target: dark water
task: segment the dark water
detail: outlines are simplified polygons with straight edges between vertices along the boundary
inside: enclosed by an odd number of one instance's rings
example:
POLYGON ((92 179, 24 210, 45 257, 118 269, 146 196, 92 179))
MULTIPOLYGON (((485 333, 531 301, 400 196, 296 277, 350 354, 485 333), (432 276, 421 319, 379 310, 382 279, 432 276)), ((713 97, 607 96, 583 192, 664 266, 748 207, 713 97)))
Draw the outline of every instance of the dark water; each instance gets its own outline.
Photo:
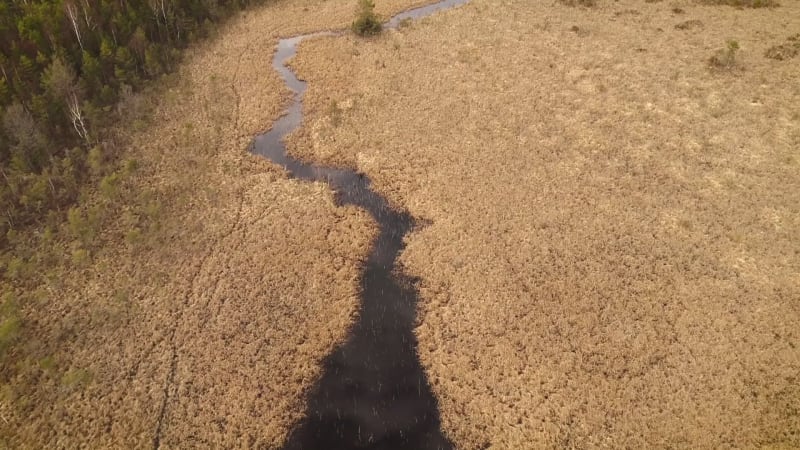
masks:
MULTIPOLYGON (((441 434, 437 403, 418 358, 416 337, 413 332, 418 294, 411 280, 394 270, 396 258, 404 246, 403 237, 415 226, 415 220, 406 212, 392 209, 386 199, 371 189, 369 178, 352 170, 306 164, 287 156, 283 138, 300 125, 303 117, 302 98, 307 86, 284 63, 296 53, 297 44, 304 38, 336 34, 324 32, 284 39, 279 42, 272 64, 295 94, 286 114, 276 121, 270 131, 256 138, 251 150, 282 166, 294 177, 302 180, 327 182, 336 193, 337 202, 342 205, 355 205, 369 212, 378 223, 380 230, 364 268, 359 318, 347 340, 325 359, 322 377, 311 390, 307 400, 306 417, 292 430, 284 449, 452 449, 452 443, 441 434)), ((446 0, 399 14, 384 24, 388 28, 397 27, 402 20, 423 17, 443 9, 462 4, 469 0, 446 0)))

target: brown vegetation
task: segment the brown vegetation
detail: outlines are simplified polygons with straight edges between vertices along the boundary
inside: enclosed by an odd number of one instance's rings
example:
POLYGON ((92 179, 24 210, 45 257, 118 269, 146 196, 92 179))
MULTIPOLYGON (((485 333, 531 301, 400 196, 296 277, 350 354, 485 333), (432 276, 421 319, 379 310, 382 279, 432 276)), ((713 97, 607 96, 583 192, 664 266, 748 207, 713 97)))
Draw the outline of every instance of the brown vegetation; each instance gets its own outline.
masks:
POLYGON ((765 56, 768 58, 782 61, 793 58, 800 52, 800 33, 787 38, 787 42, 783 44, 772 46, 765 51, 765 56))
POLYGON ((685 30, 689 30, 693 29, 702 28, 703 27, 703 23, 701 21, 697 20, 688 20, 677 24, 675 26, 676 29, 685 30))
MULTIPOLYGON (((151 93, 125 99, 129 123, 117 131, 121 164, 109 166, 101 148, 88 153, 87 164, 98 180, 97 190, 85 194, 62 225, 12 237, 18 253, 8 261, 0 306, 0 448, 137 448, 153 446, 279 446, 289 427, 302 413, 302 395, 319 371, 318 362, 345 334, 356 308, 359 267, 375 230, 366 214, 352 208, 337 208, 327 186, 290 181, 279 169, 245 152, 250 140, 279 114, 288 95, 269 63, 277 37, 328 28, 345 29, 352 19, 352 1, 294 0, 243 13, 223 28, 218 38, 190 52, 181 68, 151 93)), ((382 3, 384 14, 407 7, 413 2, 398 0, 382 3)))
POLYGON ((796 64, 777 64, 761 55, 772 44, 765 30, 800 28, 800 5, 793 1, 775 9, 741 10, 680 5, 706 27, 692 34, 675 29, 671 4, 621 0, 579 16, 560 3, 475 0, 469 4, 367 42, 345 37, 304 43, 294 64, 309 83, 307 126, 293 137, 293 150, 304 157, 358 167, 373 179, 378 189, 431 225, 411 236, 402 258, 406 271, 421 278, 420 353, 440 402, 445 430, 461 448, 800 448, 799 389, 800 353, 800 174, 797 150, 800 146, 796 64), (708 54, 733 36, 743 47, 735 59, 748 69, 730 78, 707 70, 708 54), (614 17, 614 10, 636 8, 642 14, 614 17), (572 24, 592 34, 590 40, 570 31, 572 24), (338 104, 335 127, 329 114, 331 102, 338 104))
MULTIPOLYGON (((620 0, 580 17, 560 3, 475 0, 470 4, 365 42, 351 37, 306 41, 295 64, 310 83, 307 126, 294 137, 295 152, 315 160, 358 166, 391 200, 432 224, 411 237, 402 259, 407 273, 421 277, 420 353, 441 403, 445 430, 462 448, 595 447, 800 447, 797 376, 800 371, 800 256, 799 101, 794 67, 763 58, 768 46, 763 29, 800 26, 799 5, 742 12, 735 9, 682 7, 708 25, 695 34, 675 30, 669 3, 620 0), (734 35, 746 50, 735 56, 749 69, 736 77, 716 77, 704 64, 712 47, 734 35), (613 14, 634 8, 642 14, 613 14)), ((8 276, 0 301, 0 351, 4 359, 0 389, 0 447, 29 447, 278 446, 302 411, 302 392, 315 380, 319 360, 343 337, 355 311, 358 267, 375 230, 363 212, 335 207, 327 186, 289 181, 280 170, 244 152, 253 135, 278 115, 288 94, 268 65, 277 37, 326 28, 346 28, 352 19, 351 1, 291 0, 241 15, 220 31, 219 38, 191 52, 179 73, 149 95, 126 99, 130 125, 120 129, 121 164, 109 166, 101 148, 91 151, 86 162, 99 182, 61 226, 11 238, 21 250, 2 267, 8 276)), ((387 16, 411 1, 380 2, 377 13, 387 16)))
POLYGON ((776 7, 781 4, 776 0, 700 0, 701 4, 714 5, 724 5, 728 6, 754 8, 776 7))
POLYGON ((564 5, 571 6, 577 6, 592 7, 596 5, 598 1, 594 0, 560 0, 564 5))

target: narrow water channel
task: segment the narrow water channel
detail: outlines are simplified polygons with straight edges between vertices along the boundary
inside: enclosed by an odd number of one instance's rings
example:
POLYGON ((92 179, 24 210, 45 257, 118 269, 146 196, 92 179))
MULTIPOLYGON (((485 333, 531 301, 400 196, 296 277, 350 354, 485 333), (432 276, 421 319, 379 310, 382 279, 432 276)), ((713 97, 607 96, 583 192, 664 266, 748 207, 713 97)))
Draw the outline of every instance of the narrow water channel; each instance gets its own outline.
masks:
MULTIPOLYGON (((302 98, 307 86, 286 65, 303 39, 318 36, 334 36, 342 33, 320 32, 283 39, 279 42, 272 64, 295 94, 285 114, 274 123, 270 131, 257 137, 250 150, 282 166, 294 177, 302 180, 327 182, 336 193, 337 202, 342 205, 354 205, 368 211, 380 226, 380 232, 373 244, 361 278, 361 302, 358 320, 347 339, 324 359, 322 375, 308 395, 304 419, 294 427, 285 444, 285 450, 344 449, 451 449, 453 444, 441 433, 437 402, 418 359, 416 338, 413 331, 418 295, 412 281, 395 270, 395 261, 403 246, 404 236, 414 227, 415 221, 408 213, 391 208, 386 199, 371 189, 369 178, 353 170, 306 164, 287 155, 284 137, 301 125, 303 118, 302 98)), ((391 18, 383 27, 394 28, 404 20, 424 17, 444 9, 463 4, 469 0, 444 0, 437 3, 403 12, 391 18)))

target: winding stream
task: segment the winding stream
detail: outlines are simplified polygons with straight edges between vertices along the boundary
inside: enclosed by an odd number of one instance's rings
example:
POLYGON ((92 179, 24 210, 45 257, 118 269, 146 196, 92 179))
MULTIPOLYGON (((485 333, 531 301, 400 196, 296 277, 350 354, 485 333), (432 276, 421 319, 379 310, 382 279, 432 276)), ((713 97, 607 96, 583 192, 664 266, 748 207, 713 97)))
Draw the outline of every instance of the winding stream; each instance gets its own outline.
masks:
MULTIPOLYGON (((270 131, 257 137, 250 150, 282 166, 295 178, 310 181, 325 181, 336 193, 337 204, 354 205, 368 211, 379 225, 380 231, 363 269, 361 280, 361 304, 358 319, 346 340, 324 359, 322 376, 308 394, 305 418, 295 427, 288 438, 284 449, 340 449, 363 448, 398 449, 449 449, 453 446, 441 432, 437 402, 418 359, 416 338, 413 331, 418 297, 413 281, 394 270, 396 258, 404 246, 403 237, 414 227, 415 219, 406 212, 391 208, 386 198, 371 189, 369 178, 353 170, 306 164, 287 155, 283 138, 302 124, 303 117, 302 97, 307 87, 285 64, 296 53, 298 45, 303 39, 320 36, 337 36, 343 32, 318 32, 280 40, 272 64, 295 95, 285 114, 276 121, 270 131)), ((396 28, 403 20, 422 18, 444 9, 463 4, 469 0, 444 0, 437 3, 400 13, 384 24, 384 28, 396 28)))

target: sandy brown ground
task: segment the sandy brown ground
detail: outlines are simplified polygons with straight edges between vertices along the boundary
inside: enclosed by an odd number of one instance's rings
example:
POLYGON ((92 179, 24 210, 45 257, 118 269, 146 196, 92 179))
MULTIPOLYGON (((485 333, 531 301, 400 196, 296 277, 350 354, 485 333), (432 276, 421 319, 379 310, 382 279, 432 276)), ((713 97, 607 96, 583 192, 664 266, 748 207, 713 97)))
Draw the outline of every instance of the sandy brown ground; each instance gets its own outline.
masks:
MULTIPOLYGON (((157 439, 165 447, 205 447, 278 446, 303 410, 302 395, 319 373, 319 360, 344 336, 356 310, 360 259, 365 256, 375 228, 366 214, 353 208, 336 208, 327 186, 289 181, 281 170, 245 152, 250 140, 280 113, 289 95, 269 64, 278 37, 327 28, 345 28, 354 17, 354 2, 347 0, 278 2, 232 19, 215 38, 190 52, 176 77, 142 102, 157 102, 149 125, 135 124, 120 131, 127 143, 121 157, 138 159, 140 168, 126 184, 127 195, 160 205, 160 229, 144 230, 143 244, 131 245, 121 238, 138 210, 126 206, 99 236, 93 262, 87 267, 46 267, 51 282, 38 288, 39 303, 22 305, 25 332, 32 340, 25 347, 35 354, 17 354, 16 378, 3 385, 0 397, 0 448, 147 448, 157 439)), ((380 12, 387 14, 420 2, 409 0, 381 1, 380 12)))
POLYGON ((393 201, 433 224, 410 237, 402 258, 406 271, 423 279, 419 335, 421 356, 440 400, 444 427, 460 448, 800 448, 800 83, 800 59, 776 61, 764 57, 765 50, 800 31, 800 3, 786 1, 780 8, 755 10, 699 6, 692 2, 603 1, 594 9, 570 8, 558 2, 475 0, 468 5, 366 42, 347 37, 304 42, 295 65, 309 84, 307 125, 294 138, 294 152, 304 157, 358 167, 393 201), (709 71, 707 60, 728 38, 739 40, 738 67, 730 71, 709 71), (700 21, 688 30, 674 27, 688 20, 700 21))

